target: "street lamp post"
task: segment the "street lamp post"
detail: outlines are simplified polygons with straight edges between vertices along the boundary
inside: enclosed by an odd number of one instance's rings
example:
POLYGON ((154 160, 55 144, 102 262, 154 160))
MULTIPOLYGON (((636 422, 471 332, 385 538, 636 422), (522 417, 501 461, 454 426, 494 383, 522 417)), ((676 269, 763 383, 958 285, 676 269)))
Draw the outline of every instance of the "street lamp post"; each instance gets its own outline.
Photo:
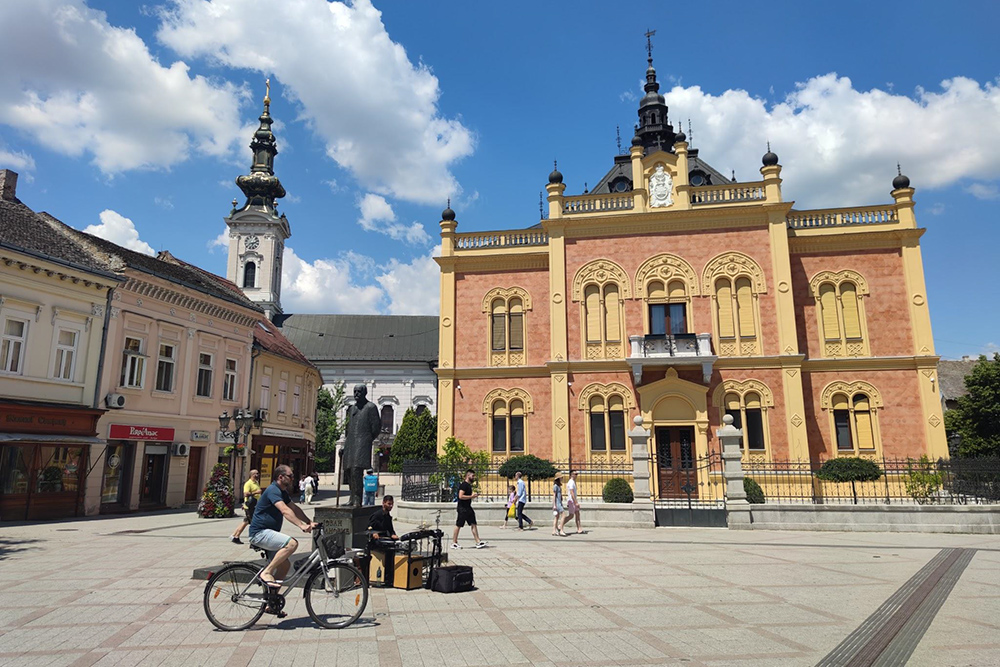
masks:
MULTIPOLYGON (((243 459, 250 454, 247 442, 251 428, 260 428, 263 420, 259 414, 255 416, 249 409, 237 409, 232 418, 226 410, 219 417, 220 431, 223 438, 233 438, 234 444, 232 455, 234 464, 230 466, 233 479, 234 496, 237 488, 237 481, 235 467, 235 457, 239 456, 243 459), (235 429, 231 431, 229 429, 231 421, 235 423, 235 429)), ((238 478, 243 479, 244 473, 242 460, 238 478)))

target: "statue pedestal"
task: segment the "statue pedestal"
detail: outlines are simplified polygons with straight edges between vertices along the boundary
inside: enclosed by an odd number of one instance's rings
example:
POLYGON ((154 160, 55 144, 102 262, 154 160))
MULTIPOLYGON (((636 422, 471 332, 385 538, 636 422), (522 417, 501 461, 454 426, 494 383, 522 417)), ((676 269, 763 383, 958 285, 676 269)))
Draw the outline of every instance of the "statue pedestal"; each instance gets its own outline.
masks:
POLYGON ((340 507, 319 507, 315 509, 313 521, 323 524, 324 535, 336 536, 336 541, 341 547, 362 549, 366 547, 369 539, 367 530, 371 516, 380 506, 342 506, 340 507))

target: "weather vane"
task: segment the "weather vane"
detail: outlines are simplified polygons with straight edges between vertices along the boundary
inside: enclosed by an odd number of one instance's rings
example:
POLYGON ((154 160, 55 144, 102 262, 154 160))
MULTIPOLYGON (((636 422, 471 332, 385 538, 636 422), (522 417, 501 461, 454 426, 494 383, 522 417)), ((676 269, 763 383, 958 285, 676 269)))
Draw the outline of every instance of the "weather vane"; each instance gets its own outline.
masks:
POLYGON ((619 155, 622 154, 621 141, 620 130, 620 126, 616 126, 616 141, 618 153, 619 155))
POLYGON ((652 58, 652 53, 651 55, 652 50, 651 37, 656 34, 656 30, 646 31, 645 35, 647 39, 647 48, 648 58, 651 62, 652 58))

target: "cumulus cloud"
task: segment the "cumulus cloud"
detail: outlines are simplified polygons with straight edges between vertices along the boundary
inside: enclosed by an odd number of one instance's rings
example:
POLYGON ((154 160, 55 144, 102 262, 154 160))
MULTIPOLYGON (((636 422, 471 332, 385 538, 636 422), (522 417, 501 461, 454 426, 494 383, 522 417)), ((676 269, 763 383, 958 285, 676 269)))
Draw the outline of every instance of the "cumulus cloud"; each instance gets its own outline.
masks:
POLYGON ((1000 189, 996 184, 974 183, 965 187, 964 190, 978 199, 989 200, 1000 198, 1000 189))
POLYGON ((105 239, 125 248, 148 255, 155 255, 154 249, 148 244, 139 238, 139 234, 132 220, 110 209, 106 209, 99 214, 100 224, 90 225, 83 229, 84 232, 105 239))
POLYGON ((161 65, 133 30, 110 25, 105 13, 88 8, 83 0, 32 0, 31 2, 0 2, 0 25, 11 27, 0 41, 0 60, 18 65, 0 68, 0 118, 4 124, 22 131, 50 150, 75 157, 88 155, 99 169, 108 175, 139 167, 164 168, 183 161, 192 153, 223 157, 232 151, 241 135, 238 108, 243 91, 232 84, 190 75, 185 62, 161 65))
POLYGON ((389 302, 388 307, 389 314, 400 315, 435 315, 439 314, 440 280, 440 270, 433 257, 440 254, 440 246, 436 246, 428 255, 418 257, 408 263, 403 263, 393 258, 384 268, 384 272, 375 278, 384 291, 389 302))
POLYGON ((227 226, 218 236, 208 242, 206 245, 209 251, 213 253, 217 250, 221 249, 224 250, 228 250, 230 238, 230 232, 227 226))
POLYGON ((285 0, 277 12, 271 0, 175 0, 171 9, 164 12, 157 38, 185 57, 209 57, 227 66, 252 69, 278 78, 285 94, 301 104, 301 116, 325 143, 327 155, 354 175, 365 190, 423 204, 438 202, 461 191, 450 169, 452 164, 473 152, 474 135, 457 120, 442 117, 437 107, 440 91, 437 79, 425 65, 411 62, 404 48, 391 40, 381 20, 381 13, 367 0, 355 0, 350 4, 320 0, 285 0))
POLYGON ((30 179, 30 172, 35 171, 35 161, 31 155, 22 151, 11 151, 0 146, 0 168, 8 168, 18 172, 26 174, 30 179))
MULTIPOLYGON (((664 94, 673 118, 694 118, 696 134, 694 143, 703 159, 725 174, 734 168, 746 180, 755 180, 767 139, 783 164, 783 195, 803 206, 835 206, 887 202, 897 160, 916 188, 939 188, 972 178, 986 180, 1000 178, 1000 89, 996 82, 979 83, 963 76, 942 81, 938 90, 917 89, 912 96, 875 89, 865 91, 855 90, 850 79, 831 73, 797 84, 797 89, 773 105, 742 90, 729 90, 715 96, 697 87, 675 87, 664 94)), ((997 190, 994 184, 969 187, 972 195, 981 196, 997 190)))
POLYGON ((311 262, 302 259, 295 254, 294 250, 286 246, 283 254, 282 271, 282 301, 284 310, 288 312, 307 313, 377 313, 383 299, 382 289, 374 285, 359 285, 352 274, 352 258, 321 259, 311 262))
POLYGON ((358 207, 361 213, 361 218, 357 221, 363 229, 384 234, 394 239, 413 244, 425 244, 430 242, 430 238, 421 223, 415 222, 407 225, 396 222, 396 215, 392 207, 383 196, 367 193, 358 203, 358 207))

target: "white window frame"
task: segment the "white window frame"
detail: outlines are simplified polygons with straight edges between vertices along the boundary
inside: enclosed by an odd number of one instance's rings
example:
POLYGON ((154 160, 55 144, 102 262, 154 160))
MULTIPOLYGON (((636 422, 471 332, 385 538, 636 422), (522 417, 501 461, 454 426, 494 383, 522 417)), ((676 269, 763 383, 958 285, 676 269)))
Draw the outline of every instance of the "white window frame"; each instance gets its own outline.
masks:
POLYGON ((279 413, 285 413, 287 406, 287 380, 279 380, 278 397, 278 404, 277 409, 279 413))
POLYGON ((144 379, 146 367, 146 356, 143 352, 145 344, 145 339, 137 336, 126 336, 123 351, 122 369, 119 386, 134 389, 142 389, 144 385, 144 379), (128 343, 131 339, 139 342, 138 350, 130 350, 128 343))
POLYGON ((0 331, 0 337, 2 337, 2 342, 0 342, 0 355, 4 348, 12 349, 14 345, 19 343, 19 352, 16 360, 16 364, 12 364, 13 357, 8 353, 8 357, 4 366, 0 368, 0 372, 18 375, 23 375, 23 368, 30 324, 29 320, 25 318, 13 317, 7 317, 3 318, 3 327, 0 331), (22 336, 18 337, 6 333, 7 325, 11 321, 16 321, 24 325, 22 336))
POLYGON ((53 355, 50 367, 50 378, 70 382, 75 381, 76 369, 81 332, 78 328, 63 326, 56 326, 54 332, 54 344, 53 355), (63 345, 58 341, 62 332, 72 333, 74 337, 72 346, 63 345), (69 355, 69 377, 64 377, 66 355, 69 355))
POLYGON ((196 376, 196 387, 195 396, 201 398, 212 398, 212 385, 214 381, 214 355, 208 352, 198 351, 198 370, 196 376), (203 371, 208 372, 208 377, 207 388, 209 393, 207 395, 199 393, 202 384, 201 380, 203 371), (203 364, 203 357, 208 357, 208 364, 203 364))
POLYGON ((292 415, 296 417, 300 416, 301 400, 301 394, 302 386, 297 384, 298 385, 294 385, 293 392, 293 400, 292 415))
POLYGON ((238 377, 238 362, 236 358, 227 357, 225 361, 223 391, 222 401, 223 400, 232 402, 236 400, 236 389, 238 377), (232 368, 229 367, 231 361, 232 368))
POLYGON ((269 410, 271 398, 271 375, 267 374, 263 374, 261 377, 261 393, 260 408, 263 410, 269 410))
POLYGON ((175 380, 176 376, 177 355, 178 345, 172 341, 167 342, 159 341, 157 351, 158 353, 156 378, 154 386, 155 391, 167 393, 174 393, 176 386, 175 380), (161 389, 159 386, 159 367, 164 364, 170 365, 169 378, 169 389, 161 389), (162 347, 167 347, 171 348, 171 356, 164 356, 162 353, 162 347))

